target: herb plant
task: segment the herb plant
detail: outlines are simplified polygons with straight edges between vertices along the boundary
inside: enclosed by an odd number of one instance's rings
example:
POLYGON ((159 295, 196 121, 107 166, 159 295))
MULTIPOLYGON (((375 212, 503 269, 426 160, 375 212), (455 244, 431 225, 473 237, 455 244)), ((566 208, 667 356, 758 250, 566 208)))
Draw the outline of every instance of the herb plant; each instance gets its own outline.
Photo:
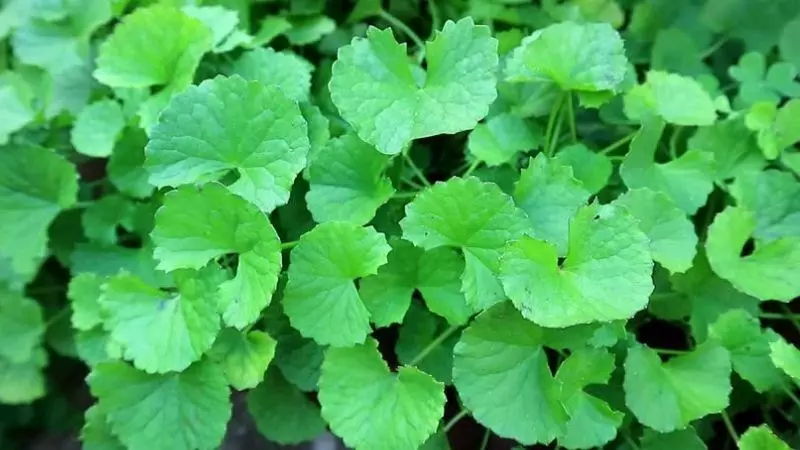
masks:
POLYGON ((210 0, 198 2, 131 0, 7 0, 0 14, 0 65, 0 437, 2 448, 29 448, 38 433, 76 432, 86 449, 182 450, 219 448, 237 404, 243 404, 263 437, 283 445, 313 440, 327 429, 354 449, 509 448, 513 445, 573 449, 714 449, 771 450, 800 448, 800 323, 796 301, 800 291, 800 4, 794 0, 544 0, 536 2, 469 0, 394 1, 210 0))

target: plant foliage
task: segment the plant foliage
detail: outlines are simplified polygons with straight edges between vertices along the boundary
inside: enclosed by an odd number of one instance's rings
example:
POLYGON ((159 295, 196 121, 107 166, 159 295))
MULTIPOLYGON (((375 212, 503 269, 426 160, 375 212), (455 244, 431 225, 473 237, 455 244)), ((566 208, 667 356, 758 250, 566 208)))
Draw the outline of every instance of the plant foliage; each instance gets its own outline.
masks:
POLYGON ((473 0, 332 1, 299 0, 5 0, 0 11, 0 385, 0 448, 31 448, 41 434, 73 432, 87 449, 182 450, 221 448, 230 422, 248 413, 260 435, 279 444, 300 444, 329 431, 355 450, 482 448, 495 441, 573 449, 713 449, 772 450, 800 448, 800 302, 800 3, 795 0, 544 0, 536 2, 473 0))

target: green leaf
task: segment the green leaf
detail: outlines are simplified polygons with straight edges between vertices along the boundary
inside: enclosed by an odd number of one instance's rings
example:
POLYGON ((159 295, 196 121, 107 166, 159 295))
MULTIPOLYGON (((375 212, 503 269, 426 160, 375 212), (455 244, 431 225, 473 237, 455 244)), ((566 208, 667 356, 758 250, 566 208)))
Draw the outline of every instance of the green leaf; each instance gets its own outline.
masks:
POLYGON ((283 32, 290 44, 297 46, 306 45, 314 43, 336 30, 336 22, 331 18, 321 15, 313 16, 297 16, 291 19, 289 28, 283 32))
POLYGON ((158 268, 167 271, 179 269, 200 269, 213 260, 229 254, 235 254, 239 257, 235 277, 219 285, 219 307, 226 324, 241 329, 257 320, 262 309, 266 307, 276 286, 281 267, 281 251, 277 234, 266 216, 253 205, 235 195, 219 184, 210 183, 201 187, 185 186, 171 192, 165 196, 164 205, 157 213, 152 238, 156 246, 154 257, 159 263, 158 268))
POLYGON ((793 345, 781 339, 770 342, 770 356, 773 363, 774 364, 797 382, 800 382, 800 350, 793 345))
POLYGON ((558 444, 568 449, 599 447, 611 441, 617 436, 617 429, 622 423, 624 414, 613 409, 604 401, 586 392, 585 388, 590 385, 608 383, 615 366, 614 356, 605 349, 586 349, 575 351, 561 364, 555 378, 561 385, 561 402, 569 418, 567 422, 564 435, 558 437, 558 444))
POLYGON ((527 168, 523 170, 514 190, 514 200, 518 207, 526 212, 532 231, 531 235, 536 238, 550 243, 556 246, 559 255, 565 254, 567 250, 568 232, 569 222, 581 206, 585 205, 591 195, 573 175, 571 167, 562 164, 556 161, 549 159, 542 153, 531 159, 527 168))
POLYGON ((480 315, 464 332, 454 351, 453 379, 461 400, 477 421, 499 436, 512 439, 524 444, 547 443, 564 434, 567 415, 560 402, 560 387, 550 371, 543 346, 544 330, 521 316, 510 303, 506 302, 494 306, 480 315))
POLYGON ((491 166, 495 166, 513 162, 515 157, 518 153, 536 149, 542 145, 544 136, 542 130, 534 127, 532 123, 511 114, 506 113, 491 117, 484 123, 479 124, 469 133, 467 148, 473 156, 491 166))
POLYGON ((767 70, 766 58, 764 54, 753 52, 743 54, 737 65, 729 67, 728 72, 733 79, 739 82, 740 86, 737 103, 747 106, 762 102, 778 103, 783 95, 794 97, 800 95, 800 83, 794 81, 798 70, 791 64, 784 62, 775 63, 767 70))
POLYGON ((110 156, 117 138, 121 133, 125 125, 124 117, 121 108, 118 103, 112 100, 103 100, 94 103, 83 109, 76 119, 71 132, 71 142, 78 152, 88 156, 102 158, 110 156))
POLYGON ((146 148, 146 166, 150 172, 150 182, 159 187, 191 184, 223 178, 230 171, 239 176, 229 188, 267 213, 288 201, 290 189, 294 179, 305 165, 309 146, 306 123, 296 103, 285 96, 279 88, 234 76, 229 78, 218 77, 189 88, 174 96, 162 113, 150 133, 151 139, 146 148))
POLYGON ((706 450, 707 448, 694 429, 690 426, 685 429, 666 433, 657 433, 650 430, 646 430, 642 439, 640 449, 643 450, 672 450, 678 448, 684 450, 706 450))
POLYGON ((296 388, 287 382, 276 368, 272 368, 267 371, 265 380, 247 394, 247 407, 259 432, 271 441, 285 445, 310 441, 324 432, 326 426, 320 415, 320 408, 296 388))
POLYGON ((114 148, 107 165, 108 178, 113 185, 124 194, 136 198, 145 198, 150 196, 154 189, 148 180, 149 175, 144 168, 145 156, 145 146, 147 142, 147 136, 142 130, 130 128, 125 130, 114 148))
POLYGON ((674 274, 671 278, 671 285, 677 292, 671 301, 680 301, 681 294, 689 302, 690 314, 689 323, 693 336, 699 343, 706 340, 709 326, 717 321, 720 316, 731 309, 741 309, 755 316, 759 311, 759 300, 737 290, 727 281, 716 275, 712 270, 704 253, 700 251, 691 268, 685 274, 674 274))
POLYGON ((395 192, 391 182, 385 174, 389 161, 389 157, 380 153, 372 146, 362 141, 354 134, 350 133, 329 141, 311 163, 308 170, 310 189, 306 196, 308 208, 317 223, 329 221, 345 221, 360 225, 367 223, 373 218, 378 207, 388 201, 395 192))
POLYGON ((509 81, 518 82, 531 82, 552 81, 564 91, 577 91, 585 103, 595 103, 588 100, 591 94, 599 93, 603 97, 608 98, 619 90, 627 69, 627 62, 621 37, 610 25, 602 23, 589 23, 561 22, 537 31, 522 41, 522 45, 513 52, 506 67, 506 76, 509 81))
POLYGON ((211 31, 212 37, 212 48, 215 53, 223 53, 229 51, 238 46, 249 43, 252 37, 237 28, 239 21, 239 14, 235 11, 217 5, 209 6, 197 6, 189 4, 183 7, 182 11, 186 14, 200 21, 211 31))
POLYGON ((639 229, 645 233, 649 239, 652 258, 673 273, 684 272, 690 268, 696 253, 697 239, 692 222, 687 218, 685 213, 678 208, 669 197, 660 192, 655 192, 645 188, 629 190, 613 202, 628 211, 638 222, 639 229))
POLYGON ((46 390, 46 380, 41 370, 47 363, 47 353, 41 348, 37 348, 29 360, 19 363, 14 363, 0 356, 0 403, 8 405, 18 405, 30 403, 45 396, 46 390))
POLYGON ((125 17, 100 47, 94 76, 102 83, 112 87, 129 87, 133 88, 172 84, 183 87, 190 83, 203 54, 210 50, 212 45, 212 36, 210 30, 201 22, 170 6, 157 5, 149 7, 137 9, 131 14, 125 17))
POLYGON ((757 230, 758 223, 755 213, 741 207, 728 207, 717 216, 709 228, 706 246, 710 265, 719 276, 727 280, 737 289, 762 300, 776 300, 788 302, 800 294, 800 280, 796 275, 800 269, 800 236, 783 237, 775 239, 764 240, 756 239, 754 251, 749 255, 741 256, 741 250, 757 230))
POLYGON ((746 125, 751 129, 757 132, 757 142, 766 158, 772 160, 778 157, 783 150, 800 141, 800 133, 798 129, 800 122, 798 118, 800 111, 800 99, 792 99, 777 110, 774 103, 759 103, 753 106, 746 116, 746 125))
POLYGON ((564 262, 559 265, 559 254, 555 246, 545 241, 525 237, 509 245, 502 258, 501 277, 505 291, 524 317, 542 326, 559 328, 585 323, 610 321, 630 318, 638 311, 644 309, 653 290, 652 274, 653 266, 647 236, 637 228, 637 222, 630 214, 620 208, 589 206, 580 209, 570 223, 568 248, 564 262))
POLYGON ((719 183, 746 173, 762 170, 766 162, 760 152, 753 133, 746 127, 742 119, 729 119, 723 121, 719 121, 708 127, 700 127, 689 140, 687 145, 690 150, 696 150, 712 154, 715 179, 719 183))
POLYGON ((4 105, 0 113, 0 144, 5 144, 11 134, 23 128, 35 118, 35 112, 33 102, 33 96, 30 88, 23 78, 14 72, 6 71, 0 75, 0 104, 4 105))
POLYGON ((488 27, 475 25, 469 17, 456 22, 448 21, 426 46, 427 68, 424 72, 417 66, 409 65, 405 45, 396 42, 391 30, 368 29, 366 38, 356 38, 348 45, 339 49, 330 84, 331 97, 343 118, 352 125, 361 139, 375 146, 380 152, 391 155, 399 153, 411 140, 442 134, 451 134, 474 128, 478 121, 488 114, 488 106, 496 99, 497 44, 488 27))
POLYGON ((734 309, 727 312, 719 317, 716 322, 709 327, 709 335, 720 342, 731 354, 731 360, 734 370, 745 380, 751 383, 758 392, 764 392, 781 385, 783 376, 770 359, 770 344, 778 338, 772 331, 764 332, 761 328, 758 319, 740 309, 734 309))
POLYGON ((462 277, 462 290, 470 307, 477 311, 488 307, 505 299, 498 276, 500 266, 499 255, 506 243, 519 238, 529 230, 528 221, 524 212, 517 208, 510 197, 502 192, 495 184, 481 182, 476 178, 470 177, 465 179, 453 178, 443 183, 439 183, 419 194, 406 208, 406 216, 400 223, 403 230, 403 237, 418 246, 428 250, 443 246, 460 248, 464 253, 465 267, 462 277), (463 205, 474 205, 468 209, 463 205))
POLYGON ((34 358, 35 352, 39 351, 45 330, 45 326, 42 309, 37 302, 21 294, 7 289, 0 285, 0 327, 3 331, 0 335, 0 358, 14 364, 26 363, 34 358))
POLYGON ((201 361, 184 371, 153 375, 142 372, 122 362, 109 362, 100 364, 89 374, 88 381, 92 393, 99 399, 99 410, 106 415, 112 431, 127 448, 146 448, 154 450, 216 449, 224 437, 227 423, 231 416, 231 407, 226 379, 221 369, 207 361, 201 361))
POLYGON ((400 323, 409 307, 413 293, 418 290, 431 311, 447 319, 451 324, 465 324, 473 312, 460 289, 460 277, 464 269, 463 259, 454 251, 448 248, 440 248, 424 251, 405 241, 397 239, 390 241, 392 249, 388 256, 388 263, 378 269, 378 274, 363 278, 360 283, 359 293, 371 315, 374 323, 379 326, 387 326, 392 323, 400 323))
POLYGON ((707 126, 713 124, 716 119, 716 110, 713 100, 703 87, 692 78, 659 71, 650 71, 644 84, 636 86, 627 93, 624 98, 625 114, 631 119, 642 122, 654 115, 671 124, 686 126, 707 126))
POLYGON ((429 352, 421 361, 415 362, 415 358, 444 333, 449 329, 445 321, 433 314, 417 303, 412 303, 399 330, 399 334, 395 349, 400 364, 410 365, 414 361, 417 368, 434 377, 438 381, 447 385, 452 383, 453 351, 459 337, 458 333, 453 333, 429 352))
POLYGON ((793 64, 795 68, 800 68, 800 51, 795 44, 796 42, 800 41, 800 18, 795 18, 783 28, 778 45, 781 59, 789 63, 793 64))
POLYGON ((776 170, 767 170, 744 174, 736 178, 735 182, 730 187, 730 193, 734 198, 738 206, 754 213, 756 220, 756 228, 752 236, 759 241, 769 241, 779 239, 783 237, 800 237, 800 183, 792 174, 776 170))
POLYGON ((211 347, 220 328, 219 316, 215 310, 216 291, 211 280, 205 280, 192 273, 178 274, 178 293, 165 292, 146 283, 135 276, 123 273, 112 278, 106 284, 100 302, 106 315, 105 328, 109 330, 112 338, 122 346, 124 356, 132 361, 136 367, 150 373, 160 373, 184 370, 193 362, 198 360, 211 347))
POLYGON ((83 273, 75 275, 70 281, 67 296, 71 303, 72 314, 71 319, 73 327, 78 330, 87 331, 103 323, 103 319, 102 309, 99 300, 103 293, 104 280, 96 275, 88 273, 83 273))
POLYGON ((118 229, 129 231, 134 231, 135 209, 136 205, 124 197, 117 195, 109 195, 94 202, 85 209, 82 216, 82 222, 84 234, 90 241, 105 245, 116 245, 118 238, 118 229))
POLYGON ((584 188, 594 195, 607 185, 613 169, 611 161, 607 156, 592 151, 582 144, 575 144, 560 149, 554 158, 554 160, 561 164, 572 168, 574 178, 581 182, 584 188))
POLYGON ((294 328, 323 345, 348 346, 364 342, 371 330, 369 313, 358 293, 354 280, 377 273, 378 268, 387 262, 387 256, 390 250, 384 236, 370 227, 364 228, 341 222, 325 222, 301 237, 299 242, 291 253, 291 262, 288 272, 288 282, 284 293, 283 307, 294 328))
POLYGON ((237 390, 251 389, 257 386, 263 379, 268 366, 274 357, 277 342, 267 334, 256 330, 245 332, 226 327, 217 337, 208 355, 210 359, 216 362, 221 366, 230 385, 237 390))
POLYGON ((751 427, 739 438, 738 447, 741 450, 790 450, 791 448, 773 433, 771 429, 766 425, 761 425, 757 427, 751 427))
POLYGON ((110 428, 107 417, 96 404, 85 411, 85 422, 80 437, 83 449, 88 450, 125 450, 125 447, 113 433, 110 428))
POLYGON ((646 347, 639 345, 630 348, 625 363, 625 374, 624 387, 626 404, 642 424, 661 432, 668 432, 686 427, 692 421, 713 413, 719 412, 728 406, 731 389, 730 379, 731 365, 729 353, 718 344, 710 341, 699 346, 691 352, 675 357, 664 363, 656 352, 646 347))
POLYGON ((288 98, 299 102, 308 100, 311 83, 311 75, 314 68, 309 62, 290 52, 276 52, 270 48, 256 48, 241 55, 236 61, 232 63, 228 71, 229 75, 238 75, 249 81, 258 81, 266 85, 274 85, 279 87, 288 98))
POLYGON ((630 150, 619 169, 626 186, 631 189, 647 187, 654 191, 666 193, 686 214, 693 214, 704 204, 713 187, 713 167, 711 154, 694 150, 688 151, 677 158, 666 163, 655 163, 655 153, 665 125, 662 120, 650 118, 645 121, 630 146, 630 150))
POLYGON ((11 146, 0 150, 0 221, 3 225, 0 235, 0 260, 9 258, 11 267, 17 274, 31 274, 47 252, 47 229, 59 212, 70 207, 75 203, 78 189, 75 167, 51 150, 38 147, 11 146))
POLYGON ((401 367, 393 374, 381 357, 375 340, 369 338, 366 343, 348 348, 328 348, 322 368, 319 398, 322 408, 322 415, 330 426, 332 431, 342 438, 347 445, 357 450, 381 448, 393 449, 416 448, 435 432, 443 414, 445 401, 444 386, 428 375, 412 367, 401 367))
POLYGON ((317 390, 319 376, 324 353, 324 348, 311 339, 304 338, 299 332, 290 325, 289 320, 282 312, 280 303, 274 301, 265 312, 264 323, 269 334, 277 340, 278 344, 275 352, 274 363, 280 370, 286 380, 302 391, 308 392, 317 390))

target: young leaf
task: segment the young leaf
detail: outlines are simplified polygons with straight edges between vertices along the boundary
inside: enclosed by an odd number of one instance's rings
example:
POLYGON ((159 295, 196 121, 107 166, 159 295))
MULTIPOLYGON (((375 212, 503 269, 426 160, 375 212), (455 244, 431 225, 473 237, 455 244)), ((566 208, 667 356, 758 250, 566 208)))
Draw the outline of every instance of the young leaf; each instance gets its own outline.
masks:
POLYGON ((150 373, 161 373, 184 370, 210 349, 220 328, 219 316, 216 310, 216 290, 211 281, 203 279, 192 273, 175 274, 178 279, 178 293, 165 292, 146 283, 133 275, 123 273, 110 279, 106 284, 100 302, 107 318, 104 325, 109 331, 113 340, 122 346, 124 356, 132 361, 137 368, 150 373))
POLYGON ((311 75, 314 68, 310 63, 293 53, 289 52, 276 52, 270 48, 257 48, 242 54, 232 65, 227 72, 231 75, 238 75, 249 81, 258 81, 266 85, 274 85, 279 87, 288 98, 299 102, 308 100, 311 83, 311 75))
POLYGON ((520 82, 552 81, 564 91, 576 91, 586 105, 595 106, 611 97, 619 88, 625 76, 627 65, 623 42, 620 36, 610 25, 603 23, 589 23, 561 22, 537 31, 522 41, 522 45, 513 52, 506 67, 506 76, 509 81, 520 82))
POLYGON ((146 448, 154 450, 175 450, 216 449, 224 437, 227 423, 231 416, 231 407, 227 383, 221 369, 206 360, 192 365, 185 371, 154 375, 137 370, 125 363, 117 361, 99 364, 89 375, 88 382, 92 392, 99 400, 98 409, 106 415, 112 431, 127 448, 146 448))
POLYGON ((478 159, 490 166, 495 166, 512 162, 517 153, 537 149, 542 145, 544 136, 541 130, 534 128, 532 124, 524 119, 506 113, 491 117, 484 123, 478 124, 469 135, 467 147, 470 153, 478 159))
POLYGON ((405 46, 396 42, 391 30, 368 29, 366 38, 355 38, 350 44, 339 49, 330 84, 331 97, 343 118, 352 125, 361 139, 375 146, 380 152, 391 155, 399 153, 411 140, 442 134, 451 134, 473 128, 488 112, 488 107, 496 99, 497 43, 486 26, 475 25, 473 19, 468 17, 456 22, 448 21, 426 46, 427 69, 424 73, 420 68, 409 64, 405 46))
POLYGON ((727 312, 719 317, 716 322, 709 327, 709 336, 719 341, 731 354, 731 360, 734 370, 745 380, 752 384, 758 392, 764 392, 779 386, 783 382, 781 373, 770 360, 770 344, 778 338, 772 331, 764 332, 756 318, 741 309, 735 309, 727 312))
POLYGON ((443 385, 414 367, 400 367, 396 373, 391 372, 378 351, 376 340, 368 339, 366 343, 348 348, 328 348, 322 368, 319 398, 322 408, 322 415, 336 434, 341 437, 348 446, 358 450, 380 448, 394 449, 417 448, 435 432, 444 411, 445 398, 443 385))
POLYGON ((378 207, 388 201, 395 192, 390 180, 384 175, 389 162, 389 157, 380 153, 372 146, 364 142, 354 134, 350 133, 329 141, 311 163, 308 169, 308 177, 310 189, 306 196, 308 208, 317 223, 329 221, 345 221, 360 225, 367 223, 373 218, 378 207))
POLYGON ((574 178, 581 182, 582 186, 592 194, 596 194, 607 185, 613 169, 612 164, 607 156, 592 151, 582 144, 575 144, 560 149, 553 159, 561 164, 572 168, 574 178))
POLYGON ((685 355, 678 356, 664 363, 656 352, 644 346, 636 345, 629 349, 625 364, 625 374, 624 387, 626 404, 642 424, 661 432, 668 432, 683 428, 691 422, 709 414, 720 412, 729 405, 731 364, 729 353, 717 343, 708 341, 685 355))
POLYGON ((751 237, 757 230, 758 225, 755 213, 741 207, 728 207, 717 216, 709 228, 706 246, 710 265, 719 276, 727 280, 739 290, 762 300, 776 300, 788 302, 800 294, 800 279, 796 275, 800 269, 800 236, 791 236, 765 240, 756 240, 755 249, 750 255, 741 256, 741 251, 751 237))
POLYGON ((400 323, 409 307, 414 290, 419 290, 429 309, 454 324, 464 324, 473 312, 460 289, 460 277, 464 270, 464 261, 454 250, 447 248, 440 248, 424 251, 403 240, 391 240, 392 250, 388 256, 388 263, 380 268, 375 276, 366 277, 360 281, 359 293, 377 326, 387 326, 392 323, 400 323))
POLYGON ((279 88, 245 80, 235 75, 229 78, 218 77, 189 88, 174 96, 162 113, 150 133, 151 139, 146 148, 146 166, 150 173, 150 182, 158 187, 175 186, 220 179, 231 171, 239 177, 229 186, 231 190, 267 212, 288 201, 290 189, 295 177, 305 166, 309 145, 306 123, 296 103, 285 96, 279 88))
POLYGON ((564 435, 558 438, 558 444, 569 449, 581 449, 602 446, 616 437, 617 429, 622 423, 624 414, 613 409, 604 401, 586 392, 585 388, 592 384, 607 384, 615 366, 613 355, 604 349, 586 349, 573 352, 560 366, 555 378, 561 385, 560 400, 569 418, 567 422, 564 435))
POLYGON ((685 126, 707 126, 713 124, 716 119, 716 109, 712 99, 699 83, 691 78, 659 71, 650 71, 644 84, 635 86, 624 96, 625 113, 629 118, 642 122, 652 115, 657 116, 668 123, 685 126))
POLYGON ((788 173, 775 170, 767 170, 762 172, 752 172, 740 175, 730 187, 730 193, 736 201, 737 205, 755 213, 756 219, 756 228, 752 236, 758 240, 770 241, 784 237, 800 237, 800 184, 795 177, 788 173))
POLYGON ((220 332, 208 354, 210 359, 218 363, 222 368, 229 383, 234 389, 241 390, 251 389, 257 386, 263 379, 268 366, 274 357, 277 342, 266 333, 256 330, 244 332, 230 328, 226 328, 220 332))
POLYGON ((325 431, 325 424, 320 414, 320 408, 300 391, 285 380, 278 370, 270 368, 262 382, 247 394, 247 406, 258 430, 269 440, 283 445, 296 444, 313 439, 325 431))
POLYGON ((630 150, 620 168, 620 174, 626 185, 631 189, 647 187, 654 191, 666 193, 686 214, 693 214, 704 204, 713 187, 713 170, 711 154, 697 151, 688 151, 676 159, 666 163, 655 163, 655 153, 665 125, 661 119, 649 118, 643 122, 641 129, 631 143, 630 150))
POLYGON ((14 364, 21 364, 34 359, 35 353, 39 351, 45 330, 45 326, 42 309, 37 302, 19 293, 11 291, 0 285, 0 327, 3 331, 0 335, 0 358, 14 364))
POLYGON ((11 270, 23 276, 31 274, 46 253, 48 228, 59 212, 72 206, 76 201, 78 186, 75 167, 51 150, 39 147, 11 146, 0 150, 0 221, 3 225, 0 235, 0 260, 9 259, 11 270))
POLYGON ((190 83, 203 54, 211 49, 212 41, 211 31, 201 22, 173 7, 162 5, 156 5, 145 8, 139 8, 124 18, 111 35, 100 47, 94 76, 102 83, 112 87, 129 87, 133 88, 172 84, 183 87, 190 83))
POLYGON ((103 291, 104 280, 96 275, 88 273, 78 274, 72 278, 69 284, 67 296, 71 303, 72 314, 71 319, 73 327, 78 330, 87 331, 99 325, 102 325, 103 319, 102 309, 99 300, 102 295, 103 291))
POLYGON ((406 216, 401 222, 404 238, 425 250, 444 246, 460 248, 464 252, 465 268, 462 277, 462 289, 469 305, 475 310, 482 310, 505 299, 498 277, 500 252, 507 242, 519 238, 530 229, 525 213, 516 207, 510 197, 505 194, 494 184, 484 183, 473 177, 464 179, 454 178, 444 183, 439 183, 417 196, 406 208, 406 216), (465 204, 474 205, 464 209, 465 204))
POLYGON ((233 253, 239 256, 235 277, 219 286, 220 299, 219 307, 226 324, 241 329, 257 320, 262 309, 266 307, 276 286, 281 267, 280 243, 277 234, 266 216, 253 205, 227 190, 224 186, 210 182, 202 187, 184 186, 165 195, 164 205, 156 214, 155 227, 151 235, 156 247, 153 257, 159 261, 159 269, 169 271, 180 269, 200 269, 214 259, 233 253))
POLYGON ((549 159, 542 153, 531 159, 527 168, 522 171, 520 178, 514 189, 514 200, 518 207, 526 212, 532 231, 531 235, 538 239, 550 242, 555 245, 560 256, 567 252, 568 230, 570 220, 581 206, 585 205, 591 195, 573 175, 571 168, 549 159))
POLYGON ((797 382, 800 382, 800 349, 782 339, 778 339, 770 342, 770 356, 774 364, 797 382))
POLYGON ((564 434, 568 417, 560 401, 560 386, 550 371, 543 344, 544 330, 522 317, 508 301, 494 306, 480 315, 464 332, 454 351, 453 380, 461 399, 477 421, 490 429, 499 436, 516 440, 523 444, 547 443, 564 434))
POLYGON ((73 145, 78 152, 91 157, 103 158, 111 155, 115 143, 125 126, 125 122, 122 110, 117 102, 110 100, 103 100, 92 104, 83 109, 76 119, 71 132, 71 140, 73 145))
POLYGON ((354 281, 359 278, 377 273, 378 268, 387 262, 387 255, 390 250, 384 236, 370 227, 364 228, 341 222, 325 222, 303 236, 291 254, 291 262, 288 272, 288 282, 284 293, 283 307, 293 326, 304 336, 312 338, 320 344, 336 346, 349 346, 363 342, 371 330, 369 312, 358 294, 354 281))
POLYGON ((697 239, 692 222, 686 216, 665 194, 645 188, 630 190, 617 198, 613 203, 623 208, 629 212, 637 219, 639 229, 648 236, 653 259, 658 262, 673 273, 684 272, 690 268, 696 253, 697 239))
POLYGON ((738 446, 740 450, 790 450, 791 447, 777 437, 767 425, 761 425, 757 427, 751 427, 739 438, 738 446))
POLYGON ((645 307, 653 290, 652 273, 653 265, 646 235, 638 229, 636 220, 621 208, 589 206, 580 209, 570 223, 568 248, 564 262, 559 265, 559 254, 555 246, 549 242, 525 237, 509 245, 502 257, 501 277, 505 291, 524 317, 542 326, 560 328, 578 324, 626 319, 645 307))

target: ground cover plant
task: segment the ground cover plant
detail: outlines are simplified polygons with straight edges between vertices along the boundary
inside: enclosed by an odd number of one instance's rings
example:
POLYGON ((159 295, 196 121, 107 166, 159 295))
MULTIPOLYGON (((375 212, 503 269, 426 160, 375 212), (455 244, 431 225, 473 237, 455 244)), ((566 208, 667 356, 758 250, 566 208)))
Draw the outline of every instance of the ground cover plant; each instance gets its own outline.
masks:
POLYGON ((232 424, 250 422, 264 439, 285 445, 311 441, 327 431, 352 449, 551 448, 779 450, 800 447, 800 302, 800 82, 800 3, 794 0, 444 0, 340 1, 296 0, 6 0, 0 17, 0 449, 39 448, 57 437, 74 437, 87 449, 176 450, 234 448, 232 424))

